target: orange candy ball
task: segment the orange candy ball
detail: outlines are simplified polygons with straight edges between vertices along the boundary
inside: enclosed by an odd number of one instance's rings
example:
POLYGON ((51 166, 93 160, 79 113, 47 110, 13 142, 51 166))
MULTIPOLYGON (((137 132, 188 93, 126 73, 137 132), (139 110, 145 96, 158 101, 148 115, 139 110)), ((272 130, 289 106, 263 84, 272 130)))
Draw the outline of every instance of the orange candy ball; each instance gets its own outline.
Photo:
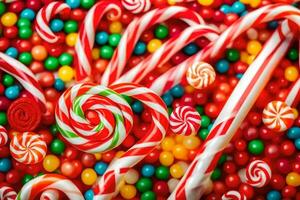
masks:
POLYGON ((41 45, 37 45, 33 47, 31 51, 32 56, 35 60, 40 61, 42 61, 47 58, 47 51, 45 47, 41 45))

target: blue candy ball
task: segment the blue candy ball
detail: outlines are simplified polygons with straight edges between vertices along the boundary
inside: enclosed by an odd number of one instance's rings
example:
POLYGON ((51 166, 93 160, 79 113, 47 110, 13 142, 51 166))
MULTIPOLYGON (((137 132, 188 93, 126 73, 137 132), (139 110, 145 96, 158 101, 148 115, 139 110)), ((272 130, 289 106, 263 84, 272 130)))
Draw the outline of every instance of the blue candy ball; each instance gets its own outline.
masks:
POLYGON ((267 193, 267 198, 266 196, 267 200, 281 200, 281 196, 280 192, 279 192, 275 190, 272 190, 267 193))
POLYGON ((86 191, 84 195, 85 199, 86 200, 93 200, 94 194, 93 190, 91 189, 90 189, 86 191))
POLYGON ((63 91, 65 87, 65 85, 63 81, 61 79, 57 78, 56 80, 55 78, 54 87, 57 91, 63 91))
POLYGON ((143 109, 143 105, 140 101, 137 101, 133 102, 131 106, 133 111, 135 112, 133 113, 139 114, 143 112, 144 108, 143 109))
POLYGON ((147 46, 144 42, 140 41, 136 44, 134 51, 134 54, 137 55, 142 55, 146 52, 147 46))
POLYGON ((227 60, 223 59, 219 60, 216 64, 216 68, 219 73, 226 73, 229 69, 229 62, 227 60))
POLYGON ((72 9, 77 8, 80 6, 80 0, 66 0, 66 2, 72 9))
POLYGON ((246 8, 244 4, 242 2, 238 1, 236 1, 236 2, 232 4, 231 8, 232 12, 236 13, 237 14, 243 13, 244 12, 246 8))
POLYGON ((295 140, 294 143, 295 146, 297 150, 300 150, 300 138, 299 138, 295 140))
POLYGON ((54 32, 58 32, 63 30, 64 26, 64 22, 62 20, 58 19, 53 19, 50 23, 50 29, 54 32))
POLYGON ((11 165, 11 160, 7 158, 3 158, 1 159, 0 160, 0 172, 7 172, 11 169, 12 163, 11 165))
POLYGON ((154 166, 147 164, 143 166, 141 170, 142 175, 145 177, 152 177, 154 175, 155 171, 155 170, 154 166))
POLYGON ((18 50, 14 47, 9 47, 6 51, 5 53, 9 56, 13 58, 17 58, 18 54, 18 50))
POLYGON ((108 164, 104 162, 100 161, 101 162, 97 162, 94 167, 94 169, 98 175, 103 175, 107 169, 108 168, 108 164))
POLYGON ((296 139, 300 138, 300 127, 294 127, 296 126, 292 127, 288 130, 287 135, 288 138, 291 139, 296 139))
POLYGON ((194 43, 192 43, 188 44, 188 45, 184 47, 183 51, 185 54, 190 56, 198 52, 199 51, 199 47, 194 43))
POLYGON ((276 29, 278 26, 278 21, 272 21, 267 24, 267 25, 269 29, 276 29))
POLYGON ((109 38, 109 36, 106 32, 102 31, 96 34, 96 39, 95 39, 97 44, 99 45, 103 45, 107 43, 109 38))
POLYGON ((236 77, 239 79, 241 79, 243 75, 242 73, 238 73, 240 74, 236 74, 236 77))
POLYGON ((246 10, 240 14, 241 17, 246 15, 247 13, 248 15, 248 11, 246 10))
POLYGON ((227 14, 232 12, 232 10, 231 6, 225 4, 221 6, 220 9, 224 14, 227 14))
POLYGON ((35 12, 31 9, 27 8, 23 10, 20 15, 20 18, 25 18, 30 20, 31 22, 35 17, 35 12))
POLYGON ((171 93, 174 98, 179 98, 183 96, 184 94, 184 89, 181 85, 177 85, 175 86, 171 89, 171 93))
POLYGON ((20 88, 18 86, 14 85, 15 86, 11 86, 7 88, 6 87, 5 93, 5 95, 8 99, 12 100, 18 98, 20 94, 20 88))
POLYGON ((207 128, 209 132, 212 128, 213 126, 213 123, 209 124, 207 128))
POLYGON ((173 102, 174 98, 173 100, 173 97, 170 92, 166 92, 168 93, 165 93, 162 97, 163 100, 167 106, 171 106, 173 102))

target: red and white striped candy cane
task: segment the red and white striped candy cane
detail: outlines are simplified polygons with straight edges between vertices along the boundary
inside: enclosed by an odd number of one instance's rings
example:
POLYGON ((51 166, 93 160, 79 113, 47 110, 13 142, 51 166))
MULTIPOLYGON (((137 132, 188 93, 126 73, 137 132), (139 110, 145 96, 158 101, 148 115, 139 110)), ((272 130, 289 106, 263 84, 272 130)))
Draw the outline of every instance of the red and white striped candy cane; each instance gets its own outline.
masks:
POLYGON ((222 195, 222 200, 247 200, 247 197, 243 194, 240 193, 240 192, 233 190, 231 190, 222 195))
POLYGON ((124 95, 129 96, 140 101, 146 105, 151 113, 152 119, 152 124, 150 127, 150 131, 133 146, 122 155, 122 157, 112 162, 105 173, 98 182, 94 189, 94 200, 105 199, 110 199, 114 196, 117 191, 117 187, 119 182, 124 174, 137 163, 145 158, 161 141, 165 137, 166 131, 168 127, 168 116, 167 109, 164 102, 160 97, 150 90, 144 87, 140 87, 134 84, 128 84, 124 83, 111 86, 111 89, 115 91, 120 94, 124 95))
POLYGON ((225 48, 230 46, 240 35, 250 28, 257 25, 274 20, 284 18, 288 19, 296 23, 300 22, 297 16, 300 12, 300 10, 292 6, 279 4, 275 4, 273 5, 268 5, 261 8, 253 11, 238 20, 230 26, 222 33, 218 39, 208 45, 202 50, 193 56, 189 57, 187 60, 176 66, 172 68, 162 75, 155 80, 150 87, 150 88, 158 94, 161 95, 167 91, 174 86, 178 84, 185 78, 187 69, 191 66, 196 62, 203 61, 208 61, 214 58, 221 53, 222 53, 225 48))
POLYGON ((5 145, 7 143, 8 139, 8 134, 6 129, 2 126, 0 126, 0 147, 5 145))
MULTIPOLYGON (((245 73, 235 88, 215 122, 207 138, 200 148, 185 175, 181 180, 174 192, 170 195, 169 199, 196 199, 202 196, 204 191, 203 180, 210 178, 210 175, 214 169, 224 149, 228 144, 241 123, 244 119, 262 90, 269 80, 274 69, 284 55, 291 43, 293 35, 292 30, 294 27, 288 21, 284 21, 273 34, 272 36, 264 46, 261 52, 245 73)), ((215 45, 219 45, 217 41, 215 45)))
POLYGON ((53 33, 49 26, 49 23, 52 17, 61 12, 67 11, 71 9, 68 5, 68 4, 60 2, 56 1, 58 2, 52 2, 40 9, 38 13, 37 12, 36 20, 35 29, 39 36, 45 41, 50 43, 54 43, 58 41, 59 38, 53 33))
POLYGON ((207 37, 210 41, 214 41, 218 36, 218 30, 206 25, 196 25, 185 29, 181 34, 170 39, 166 42, 156 51, 127 72, 120 77, 115 83, 120 83, 129 82, 138 83, 142 80, 152 71, 158 66, 160 66, 167 62, 168 60, 178 52, 185 46, 196 39, 202 37, 207 37))
POLYGON ((285 100, 286 104, 292 107, 295 105, 297 105, 300 99, 300 78, 298 78, 298 80, 294 83, 290 89, 288 94, 285 100))
POLYGON ((88 12, 83 23, 82 24, 79 31, 78 39, 75 46, 75 58, 76 80, 81 81, 87 78, 91 75, 92 71, 92 51, 95 39, 95 33, 98 25, 103 17, 108 11, 112 11, 113 16, 112 17, 118 19, 121 15, 121 11, 120 2, 116 0, 112 0, 108 1, 101 1, 95 4, 88 12))
POLYGON ((84 198, 81 192, 74 183, 65 177, 61 175, 57 174, 47 174, 39 176, 38 176, 33 179, 25 184, 19 192, 16 200, 33 200, 43 191, 51 189, 51 190, 55 190, 63 192, 69 199, 84 200, 84 198))
POLYGON ((148 11, 151 7, 151 0, 121 0, 122 4, 122 5, 124 8, 132 13, 136 14, 148 11))
POLYGON ((15 200, 17 196, 17 194, 13 188, 7 186, 3 186, 1 187, 0 188, 0 199, 3 200, 15 200))
POLYGON ((145 14, 139 18, 134 20, 129 24, 127 28, 123 34, 119 44, 115 52, 102 77, 101 84, 106 86, 110 85, 120 77, 126 65, 127 61, 131 55, 133 51, 138 40, 144 31, 149 28, 155 24, 160 23, 172 18, 176 18, 182 20, 191 26, 199 25, 204 23, 203 19, 195 12, 184 7, 173 6, 161 9, 155 9, 145 14))
POLYGON ((0 69, 16 78, 20 83, 28 92, 32 94, 36 101, 40 103, 44 106, 44 109, 46 106, 46 102, 45 97, 39 83, 33 73, 23 64, 15 59, 8 56, 1 52, 0 53, 0 69))

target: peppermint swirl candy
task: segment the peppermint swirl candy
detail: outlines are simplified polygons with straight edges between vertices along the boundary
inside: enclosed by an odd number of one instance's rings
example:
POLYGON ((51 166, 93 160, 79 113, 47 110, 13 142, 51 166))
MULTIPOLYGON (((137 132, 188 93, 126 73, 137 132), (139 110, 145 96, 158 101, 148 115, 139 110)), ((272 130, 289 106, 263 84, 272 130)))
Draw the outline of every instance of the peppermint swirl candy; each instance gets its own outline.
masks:
POLYGON ((292 126, 295 118, 292 108, 285 103, 286 102, 278 101, 273 101, 269 103, 268 103, 266 107, 264 108, 262 118, 264 124, 270 129, 274 131, 281 132, 285 131, 292 126))
POLYGON ((15 200, 17 196, 17 194, 14 190, 13 188, 7 186, 4 186, 0 187, 0 199, 3 200, 15 200))
POLYGON ((237 191, 233 190, 227 192, 222 196, 222 200, 247 200, 246 196, 237 191))
POLYGON ((216 75, 215 71, 211 65, 207 63, 203 62, 199 62, 201 63, 196 63, 189 67, 187 71, 186 76, 188 83, 193 87, 197 89, 203 89, 207 87, 212 84, 215 80, 216 75))
POLYGON ((2 126, 0 126, 0 146, 4 146, 7 142, 8 141, 8 137, 7 130, 2 126))
POLYGON ((173 112, 171 113, 170 118, 169 125, 170 123, 170 129, 171 129, 173 133, 178 134, 189 136, 187 135, 193 135, 197 133, 201 125, 201 117, 197 110, 190 106, 180 106, 176 108, 175 108, 173 112))
POLYGON ((122 4, 125 9, 135 14, 136 14, 148 11, 151 7, 151 1, 149 0, 122 0, 122 4))
POLYGON ((57 190, 53 189, 49 189, 45 191, 44 191, 40 197, 40 200, 58 200, 59 198, 59 192, 57 190))
POLYGON ((261 160, 256 160, 252 162, 247 166, 246 171, 245 177, 246 179, 246 183, 254 187, 260 188, 264 186, 270 181, 272 174, 271 170, 268 164, 265 162, 261 160))
POLYGON ((12 157, 19 162, 25 164, 35 164, 41 162, 45 156, 47 152, 47 147, 46 142, 42 140, 40 136, 34 133, 30 132, 26 132, 22 134, 18 134, 14 136, 10 144, 10 149, 12 157))

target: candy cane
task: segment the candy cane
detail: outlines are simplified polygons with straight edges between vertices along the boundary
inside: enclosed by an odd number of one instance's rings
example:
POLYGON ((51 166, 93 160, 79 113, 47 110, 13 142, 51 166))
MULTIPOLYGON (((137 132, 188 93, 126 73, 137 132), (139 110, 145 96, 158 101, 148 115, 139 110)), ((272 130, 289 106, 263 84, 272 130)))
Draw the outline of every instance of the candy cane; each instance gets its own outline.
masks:
POLYGON ((45 190, 50 190, 48 189, 57 190, 63 192, 69 199, 84 200, 84 198, 80 191, 74 183, 68 179, 61 175, 57 174, 47 174, 39 176, 38 176, 25 184, 22 188, 18 194, 17 199, 18 200, 32 200, 36 198, 39 194, 41 192, 45 190))
POLYGON ((42 8, 41 8, 37 14, 36 19, 35 29, 39 36, 45 41, 50 43, 54 43, 58 41, 59 39, 59 37, 55 35, 52 31, 49 26, 49 23, 52 17, 54 17, 56 14, 67 11, 70 11, 71 8, 67 5, 69 4, 58 2, 52 2, 50 3, 42 8))
POLYGON ((270 78, 272 72, 287 50, 293 36, 290 25, 288 21, 284 21, 274 33, 254 62, 250 66, 235 88, 215 122, 208 137, 200 148, 195 159, 193 161, 185 175, 181 180, 174 192, 170 195, 169 199, 195 199, 200 197, 203 193, 203 187, 201 182, 209 177, 224 149, 230 141, 242 121, 246 116, 251 107, 254 103, 259 94, 270 78), (283 38, 286 34, 286 39, 283 38))
POLYGON ((46 106, 46 101, 42 90, 39 83, 38 82, 34 75, 25 65, 18 61, 0 52, 0 69, 16 78, 20 83, 28 92, 32 94, 36 101, 41 103, 45 108, 46 106))
POLYGON ((0 199, 3 200, 15 200, 17 196, 17 194, 13 188, 7 186, 3 186, 1 187, 0 188, 0 199))
POLYGON ((173 6, 174 7, 169 7, 162 9, 155 9, 145 14, 139 18, 134 20, 129 24, 127 28, 123 34, 119 44, 115 51, 113 56, 104 73, 101 82, 101 84, 106 86, 111 84, 119 78, 126 65, 126 63, 135 47, 135 46, 143 32, 155 24, 160 23, 172 18, 177 18, 182 20, 192 26, 201 24, 205 24, 203 20, 197 13, 193 11, 183 7, 173 6))
POLYGON ((118 1, 114 0, 108 1, 101 1, 95 4, 88 12, 83 23, 82 24, 79 31, 78 39, 75 46, 75 57, 76 79, 77 81, 81 81, 85 79, 91 75, 92 69, 91 71, 92 61, 92 49, 94 44, 95 38, 95 34, 97 27, 101 20, 104 15, 109 11, 113 11, 114 18, 119 18, 121 15, 121 8, 118 1))
POLYGON ((172 68, 159 77, 151 84, 150 88, 158 94, 161 95, 167 91, 174 86, 180 83, 186 75, 186 70, 196 62, 211 60, 221 53, 225 48, 229 46, 243 33, 251 27, 257 25, 284 17, 298 24, 297 14, 298 16, 300 12, 297 8, 288 5, 276 4, 273 5, 269 5, 253 11, 238 20, 224 31, 220 37, 216 40, 208 45, 202 50, 193 56, 189 57, 187 60, 176 66, 172 68))
POLYGON ((299 101, 300 97, 300 78, 298 78, 298 79, 292 86, 285 100, 286 104, 290 106, 297 105, 299 101))
POLYGON ((129 82, 138 83, 142 80, 152 71, 158 66, 160 66, 167 62, 168 60, 178 52, 185 46, 196 39, 202 37, 207 37, 210 41, 214 41, 218 36, 218 30, 206 25, 196 25, 190 27, 186 29, 179 35, 172 38, 166 42, 155 52, 142 61, 119 78, 115 83, 120 83, 129 82))
POLYGON ((124 8, 132 13, 136 14, 148 11, 151 7, 151 1, 149 0, 122 0, 121 2, 124 8))
POLYGON ((57 190, 49 189, 45 191, 44 191, 41 196, 40 199, 41 200, 58 200, 59 198, 59 192, 57 190))
POLYGON ((0 126, 0 147, 5 145, 6 144, 8 140, 8 136, 7 131, 3 126, 0 126))

